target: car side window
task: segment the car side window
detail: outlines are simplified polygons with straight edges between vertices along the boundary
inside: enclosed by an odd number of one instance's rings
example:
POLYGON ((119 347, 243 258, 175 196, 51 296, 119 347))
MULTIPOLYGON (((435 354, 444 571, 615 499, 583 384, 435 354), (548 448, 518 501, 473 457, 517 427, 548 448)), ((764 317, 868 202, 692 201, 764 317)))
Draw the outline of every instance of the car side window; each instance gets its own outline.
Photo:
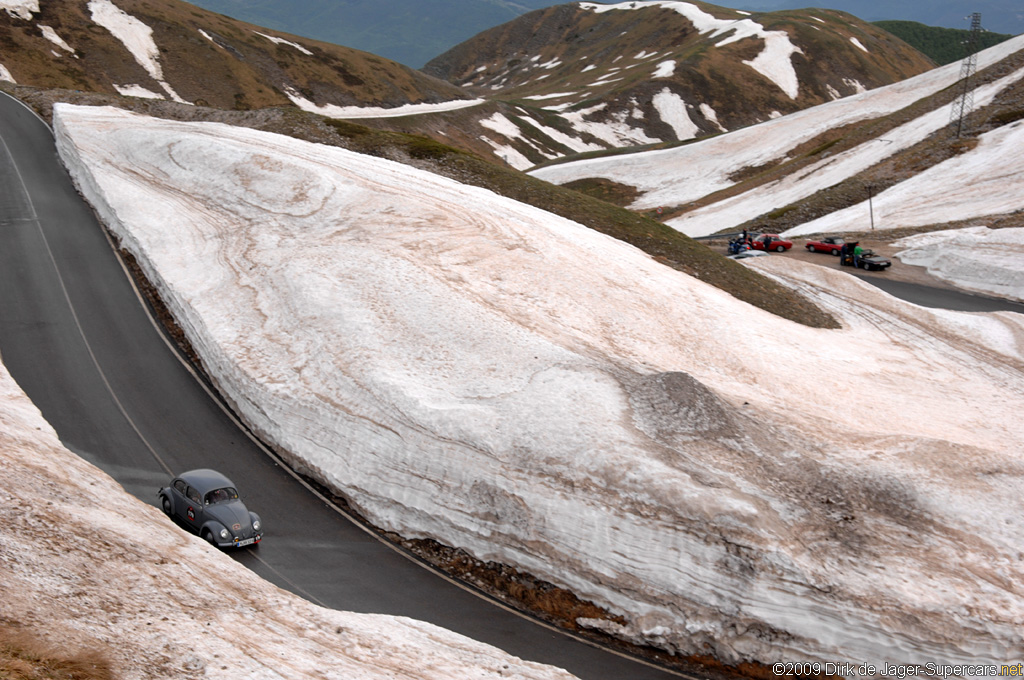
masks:
POLYGON ((185 496, 187 484, 182 480, 176 479, 173 484, 174 488, 178 491, 185 496))
POLYGON ((189 486, 187 489, 186 496, 192 501, 198 504, 202 503, 201 502, 199 493, 193 488, 189 486))

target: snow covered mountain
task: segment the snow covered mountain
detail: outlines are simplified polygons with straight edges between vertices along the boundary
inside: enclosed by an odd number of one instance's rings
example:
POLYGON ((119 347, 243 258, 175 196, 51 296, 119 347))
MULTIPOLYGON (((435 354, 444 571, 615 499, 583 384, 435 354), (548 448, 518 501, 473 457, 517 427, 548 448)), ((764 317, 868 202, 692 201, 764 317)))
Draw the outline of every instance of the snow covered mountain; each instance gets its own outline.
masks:
POLYGON ((1019 149, 1024 102, 1024 37, 1020 36, 978 54, 978 72, 972 81, 974 110, 964 121, 959 139, 949 124, 961 66, 955 63, 904 81, 741 130, 678 148, 570 162, 539 169, 532 174, 555 183, 622 185, 622 195, 634 196, 630 207, 644 211, 662 206, 666 223, 693 237, 750 226, 793 235, 832 231, 867 231, 873 213, 882 228, 936 226, 968 219, 998 220, 1005 226, 1020 226, 1024 206, 1018 181, 1022 170, 1019 149))
POLYGON ((761 271, 806 294, 841 320, 841 329, 808 328, 755 309, 634 249, 559 217, 404 165, 243 128, 153 119, 108 108, 59 106, 55 115, 60 151, 83 192, 138 260, 196 346, 216 384, 256 432, 344 496, 373 523, 408 537, 431 537, 485 559, 516 566, 606 607, 614 616, 577 623, 682 654, 705 654, 730 663, 787 659, 881 663, 997 664, 1018 657, 1024 643, 1024 569, 1020 556, 1024 487, 1019 455, 1024 440, 1016 419, 1024 393, 1024 321, 1015 314, 972 315, 928 310, 898 301, 838 271, 768 258, 761 271))
POLYGON ((0 79, 42 88, 58 88, 181 101, 225 109, 251 109, 275 106, 366 105, 393 107, 416 103, 466 99, 466 95, 456 87, 396 63, 356 50, 267 30, 200 9, 180 0, 45 0, 0 0, 0 79))
POLYGON ((479 124, 496 149, 517 167, 523 168, 562 154, 690 139, 738 128, 917 75, 935 64, 892 35, 843 13, 827 10, 806 10, 756 15, 701 3, 643 0, 616 4, 572 3, 537 11, 483 33, 429 62, 423 71, 448 80, 479 96, 517 104, 514 111, 496 113, 479 124))

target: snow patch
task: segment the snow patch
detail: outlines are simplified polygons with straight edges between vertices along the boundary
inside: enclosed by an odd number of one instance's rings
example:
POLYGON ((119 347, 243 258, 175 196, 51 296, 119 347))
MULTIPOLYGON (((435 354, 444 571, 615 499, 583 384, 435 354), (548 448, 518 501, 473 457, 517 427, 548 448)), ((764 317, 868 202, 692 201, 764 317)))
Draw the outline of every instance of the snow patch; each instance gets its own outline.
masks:
POLYGON ((700 111, 704 115, 705 119, 715 124, 721 132, 727 132, 726 128, 722 126, 717 117, 717 112, 708 104, 702 102, 699 107, 700 111))
POLYGON ((17 84, 16 81, 8 69, 2 64, 0 64, 0 80, 1 80, 17 84))
POLYGON ((653 105, 664 122, 671 126, 678 140, 684 140, 694 138, 699 132, 699 128, 690 118, 686 103, 678 94, 671 92, 668 88, 664 89, 652 98, 653 105))
POLYGON ((485 103, 484 99, 459 100, 430 104, 425 103, 404 105, 390 108, 376 107, 342 106, 330 104, 318 105, 301 96, 297 91, 287 89, 284 94, 297 106, 302 110, 337 119, 384 118, 426 114, 450 111, 473 107, 485 103))
POLYGON ((41 25, 39 27, 44 38, 66 51, 72 54, 75 54, 75 50, 66 43, 56 32, 51 26, 41 25))
POLYGON ((851 37, 850 40, 853 44, 864 52, 869 53, 869 50, 860 42, 858 38, 854 37, 851 37))
POLYGON ((33 14, 40 13, 39 0, 0 0, 0 9, 6 10, 9 16, 25 20, 31 20, 33 14))
POLYGON ((676 60, 666 60, 665 61, 658 63, 653 73, 653 78, 667 78, 673 76, 676 68, 676 60))
POLYGON ((256 31, 253 32, 276 44, 289 46, 309 56, 313 56, 312 52, 306 48, 294 42, 281 38, 269 35, 256 31))
POLYGON ((117 90, 120 95, 149 99, 163 100, 166 96, 152 91, 138 84, 132 84, 122 85, 114 84, 113 87, 117 90))
POLYGON ((159 50, 152 37, 152 29, 143 22, 120 9, 109 0, 91 0, 88 4, 92 20, 98 25, 106 29, 125 46, 139 64, 166 92, 173 100, 182 103, 188 103, 178 95, 164 79, 159 59, 159 50))

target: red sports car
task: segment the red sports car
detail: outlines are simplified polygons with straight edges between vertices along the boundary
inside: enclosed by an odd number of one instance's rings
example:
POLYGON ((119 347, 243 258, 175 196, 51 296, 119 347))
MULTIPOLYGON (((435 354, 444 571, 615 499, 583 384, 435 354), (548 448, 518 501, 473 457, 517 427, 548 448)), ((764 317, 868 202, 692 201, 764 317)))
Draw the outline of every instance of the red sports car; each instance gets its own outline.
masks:
POLYGON ((826 237, 818 241, 807 241, 805 245, 806 249, 811 252, 827 252, 838 257, 841 253, 841 249, 844 243, 844 239, 839 237, 826 237))
POLYGON ((777 234, 753 234, 749 236, 752 248, 756 250, 760 250, 782 252, 791 248, 793 243, 783 239, 777 234))

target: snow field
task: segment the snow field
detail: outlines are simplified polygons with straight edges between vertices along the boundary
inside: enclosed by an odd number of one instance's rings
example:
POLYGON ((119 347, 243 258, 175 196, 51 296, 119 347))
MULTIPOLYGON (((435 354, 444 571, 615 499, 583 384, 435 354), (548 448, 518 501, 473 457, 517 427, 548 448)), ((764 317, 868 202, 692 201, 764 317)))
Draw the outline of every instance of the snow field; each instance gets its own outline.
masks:
POLYGON ((723 661, 790 658, 901 663, 991 661, 1020 651, 1024 626, 1021 433, 1014 420, 1024 397, 1023 322, 1014 315, 943 315, 895 301, 845 275, 808 265, 782 271, 769 262, 755 266, 803 291, 843 321, 842 331, 813 330, 779 319, 653 261, 642 252, 543 211, 395 163, 245 129, 150 119, 114 110, 59 105, 54 113, 59 149, 80 188, 157 285, 223 392, 255 430, 344 494, 375 524, 409 537, 430 537, 562 584, 628 618, 621 635, 689 653, 707 643, 723 661))

